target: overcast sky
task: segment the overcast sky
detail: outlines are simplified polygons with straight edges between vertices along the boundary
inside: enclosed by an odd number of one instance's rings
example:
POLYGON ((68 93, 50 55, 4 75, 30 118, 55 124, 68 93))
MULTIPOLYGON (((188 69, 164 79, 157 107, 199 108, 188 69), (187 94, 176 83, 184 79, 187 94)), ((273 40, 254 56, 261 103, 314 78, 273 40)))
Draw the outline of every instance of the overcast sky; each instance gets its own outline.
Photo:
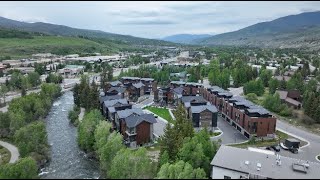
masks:
POLYGON ((150 1, 134 2, 130 1, 112 2, 81 2, 70 1, 66 2, 59 1, 53 2, 17 2, 19 1, 8 2, 0 1, 0 16, 16 20, 31 22, 44 22, 70 26, 76 28, 100 30, 113 33, 124 34, 148 38, 159 38, 170 35, 186 33, 191 34, 217 34, 237 30, 242 28, 259 22, 272 20, 283 16, 302 13, 303 12, 316 11, 320 11, 320 2, 295 1, 291 2, 287 1, 279 2, 244 2, 232 2, 180 1, 150 1))

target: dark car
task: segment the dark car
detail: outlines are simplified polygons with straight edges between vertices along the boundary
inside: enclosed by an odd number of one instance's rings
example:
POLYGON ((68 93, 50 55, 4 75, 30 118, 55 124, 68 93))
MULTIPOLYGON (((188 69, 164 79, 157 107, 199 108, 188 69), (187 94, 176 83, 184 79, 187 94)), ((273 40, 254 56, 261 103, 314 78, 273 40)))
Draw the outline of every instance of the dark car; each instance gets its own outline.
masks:
POLYGON ((280 146, 278 145, 272 145, 271 148, 277 152, 281 151, 280 150, 280 146))
POLYGON ((290 148, 289 151, 295 154, 299 153, 298 152, 298 149, 296 148, 290 148))
POLYGON ((271 150, 271 148, 272 147, 268 146, 267 145, 266 150, 271 150))

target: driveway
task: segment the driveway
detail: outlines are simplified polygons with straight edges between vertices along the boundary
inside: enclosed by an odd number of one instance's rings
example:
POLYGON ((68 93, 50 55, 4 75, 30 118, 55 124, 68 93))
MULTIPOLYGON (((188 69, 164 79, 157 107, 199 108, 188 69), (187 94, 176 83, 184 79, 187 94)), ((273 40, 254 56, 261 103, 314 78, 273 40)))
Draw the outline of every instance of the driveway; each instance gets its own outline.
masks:
POLYGON ((20 155, 17 147, 13 145, 3 141, 0 141, 0 145, 4 147, 10 151, 11 155, 11 157, 9 163, 14 163, 18 160, 20 155))
POLYGON ((217 125, 218 127, 223 133, 220 139, 222 140, 221 143, 222 144, 226 144, 239 143, 247 141, 248 139, 237 130, 233 127, 227 122, 225 120, 224 121, 222 117, 218 116, 218 120, 217 125))

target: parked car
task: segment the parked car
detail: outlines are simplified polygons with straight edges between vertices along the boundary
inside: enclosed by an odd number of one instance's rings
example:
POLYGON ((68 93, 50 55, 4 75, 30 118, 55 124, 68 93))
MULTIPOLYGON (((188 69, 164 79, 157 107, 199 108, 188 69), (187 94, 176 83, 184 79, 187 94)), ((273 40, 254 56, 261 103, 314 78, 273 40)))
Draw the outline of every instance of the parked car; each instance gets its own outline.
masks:
POLYGON ((277 152, 281 151, 280 150, 280 146, 278 145, 272 145, 271 148, 277 152))
POLYGON ((298 152, 298 149, 296 148, 290 148, 289 151, 295 154, 299 153, 298 152))

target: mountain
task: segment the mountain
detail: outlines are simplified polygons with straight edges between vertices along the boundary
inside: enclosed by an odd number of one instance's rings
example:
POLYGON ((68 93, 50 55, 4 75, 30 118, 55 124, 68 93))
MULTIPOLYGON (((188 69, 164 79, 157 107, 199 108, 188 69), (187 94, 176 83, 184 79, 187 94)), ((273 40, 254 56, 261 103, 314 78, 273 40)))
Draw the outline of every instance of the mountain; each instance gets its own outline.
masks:
POLYGON ((66 26, 47 23, 38 22, 34 23, 30 23, 22 22, 5 18, 0 16, 0 28, 14 29, 23 31, 34 32, 38 32, 47 34, 51 35, 68 36, 82 36, 90 38, 102 38, 113 41, 120 41, 123 43, 138 45, 167 45, 171 46, 174 45, 173 43, 160 40, 149 39, 136 37, 127 35, 122 35, 96 30, 79 29, 66 26))
POLYGON ((213 35, 205 34, 175 34, 177 35, 173 35, 162 38, 162 40, 176 43, 189 44, 193 41, 198 39, 205 38, 212 36, 213 35))
POLYGON ((320 11, 315 12, 308 12, 295 15, 286 16, 281 18, 276 19, 272 21, 259 23, 253 25, 233 32, 224 33, 206 38, 198 39, 191 42, 195 44, 206 45, 214 45, 237 46, 250 46, 259 47, 282 48, 297 48, 320 49, 320 11))

